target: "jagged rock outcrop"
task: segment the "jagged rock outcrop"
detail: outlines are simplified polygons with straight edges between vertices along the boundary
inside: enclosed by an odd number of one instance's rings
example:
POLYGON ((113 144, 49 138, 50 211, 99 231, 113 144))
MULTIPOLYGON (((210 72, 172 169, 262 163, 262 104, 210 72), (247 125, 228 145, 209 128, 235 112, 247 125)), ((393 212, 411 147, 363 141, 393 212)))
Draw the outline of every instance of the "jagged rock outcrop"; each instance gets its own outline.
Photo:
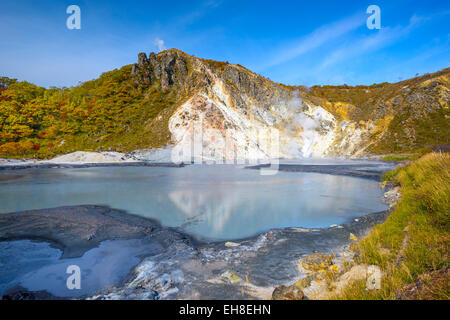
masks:
POLYGON ((154 81, 160 81, 161 90, 168 90, 171 85, 184 85, 188 72, 186 62, 179 52, 173 50, 157 57, 154 53, 150 53, 149 58, 143 53, 138 53, 138 63, 133 65, 132 74, 137 77, 140 81, 145 81, 150 84, 154 81))

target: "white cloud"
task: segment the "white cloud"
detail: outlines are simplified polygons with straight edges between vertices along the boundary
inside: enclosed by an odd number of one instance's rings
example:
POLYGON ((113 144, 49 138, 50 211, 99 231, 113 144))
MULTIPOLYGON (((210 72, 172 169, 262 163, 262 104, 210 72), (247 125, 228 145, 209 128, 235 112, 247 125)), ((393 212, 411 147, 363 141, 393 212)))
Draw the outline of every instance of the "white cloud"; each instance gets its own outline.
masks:
POLYGON ((163 51, 167 49, 165 45, 165 44, 164 40, 162 40, 157 37, 154 41, 154 45, 156 45, 157 46, 159 51, 163 51))

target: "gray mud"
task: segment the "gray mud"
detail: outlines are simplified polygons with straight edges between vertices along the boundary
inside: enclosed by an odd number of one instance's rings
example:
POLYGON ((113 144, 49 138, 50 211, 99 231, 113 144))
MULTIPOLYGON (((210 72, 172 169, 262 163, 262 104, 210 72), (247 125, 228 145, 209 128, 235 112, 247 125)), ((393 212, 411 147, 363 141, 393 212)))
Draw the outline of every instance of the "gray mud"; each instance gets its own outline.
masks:
POLYGON ((343 225, 325 229, 312 229, 290 228, 271 230, 258 236, 236 242, 234 247, 229 247, 226 242, 209 242, 196 239, 176 229, 164 227, 154 220, 129 214, 122 211, 100 206, 74 206, 40 210, 36 210, 0 215, 0 241, 9 242, 20 240, 36 240, 49 243, 52 247, 62 250, 60 261, 51 263, 40 269, 38 276, 53 277, 53 273, 72 259, 81 258, 78 263, 95 275, 88 279, 91 289, 71 295, 52 286, 45 292, 40 285, 33 282, 36 278, 19 283, 22 287, 14 287, 5 293, 5 298, 30 297, 38 299, 71 298, 119 299, 263 299, 275 286, 289 282, 302 276, 297 266, 297 259, 317 251, 329 253, 332 248, 336 252, 350 243, 349 237, 350 233, 360 236, 366 233, 370 228, 386 219, 388 211, 368 215, 343 225), (95 250, 112 239, 131 240, 140 240, 139 244, 131 244, 140 248, 135 253, 132 249, 129 255, 120 255, 104 262, 112 266, 118 264, 120 259, 140 258, 117 271, 111 270, 116 276, 102 283, 95 282, 100 273, 90 261, 101 260, 95 250), (222 277, 225 272, 231 272, 241 280, 232 283, 222 277))
POLYGON ((79 168, 102 167, 169 167, 180 168, 186 165, 182 163, 178 164, 172 163, 164 163, 142 162, 116 162, 112 163, 41 163, 29 164, 7 165, 0 165, 0 170, 8 170, 31 169, 39 169, 62 168, 79 168))
MULTIPOLYGON (((386 170, 384 168, 380 168, 379 164, 354 164, 332 165, 322 164, 318 165, 292 164, 279 164, 278 169, 279 171, 292 172, 304 172, 317 173, 348 176, 357 177, 375 180, 380 181, 383 174, 386 170)), ((255 169, 268 168, 271 166, 268 164, 262 164, 264 165, 248 166, 247 169, 255 169)), ((391 166, 395 167, 396 164, 391 166)))
POLYGON ((60 207, 51 209, 33 210, 0 215, 0 241, 7 241, 27 239, 49 242, 55 247, 63 250, 62 258, 73 258, 82 256, 85 252, 97 246, 103 241, 113 239, 142 239, 149 236, 162 243, 169 241, 180 240, 190 241, 188 236, 169 228, 164 228, 155 220, 132 215, 120 210, 115 210, 107 207, 83 205, 83 206, 60 207))

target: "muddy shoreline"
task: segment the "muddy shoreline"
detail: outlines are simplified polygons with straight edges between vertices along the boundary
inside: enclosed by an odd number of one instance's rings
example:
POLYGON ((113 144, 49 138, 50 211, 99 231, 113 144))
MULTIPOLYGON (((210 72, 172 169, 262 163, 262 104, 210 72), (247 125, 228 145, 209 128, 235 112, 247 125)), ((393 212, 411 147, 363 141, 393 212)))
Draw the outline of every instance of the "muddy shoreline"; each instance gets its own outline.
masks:
MULTIPOLYGON (((128 277, 112 288, 107 288, 90 297, 97 299, 147 299, 156 297, 166 299, 261 299, 267 296, 274 287, 301 277, 296 264, 297 260, 306 255, 316 252, 328 252, 332 249, 337 251, 350 243, 349 237, 350 233, 362 236, 375 225, 383 222, 388 217, 389 211, 370 214, 341 225, 323 229, 312 229, 294 228, 274 229, 253 237, 234 242, 232 247, 226 242, 209 242, 197 239, 179 230, 162 226, 155 220, 133 215, 123 211, 100 206, 73 206, 39 210, 34 210, 0 215, 0 241, 31 240, 46 242, 63 251, 62 259, 78 257, 107 240, 118 239, 144 239, 153 249, 156 245, 160 250, 149 255, 143 255, 140 264, 131 270, 128 277), (240 280, 238 284, 223 279, 223 274, 227 272, 237 276, 240 280), (156 296, 149 297, 148 292, 157 292, 156 296), (244 293, 243 286, 247 287, 244 293)), ((22 288, 12 288, 4 297, 34 297, 38 299, 52 299, 59 298, 42 292, 32 293, 22 288)))
POLYGON ((106 206, 86 205, 70 206, 47 209, 33 210, 3 214, 0 215, 0 241, 29 240, 48 242, 54 247, 63 250, 62 258, 69 258, 80 257, 87 251, 98 246, 103 241, 114 239, 142 239, 150 236, 159 241, 163 241, 165 237, 184 240, 193 244, 197 242, 191 237, 172 228, 164 227, 156 220, 131 214, 121 210, 112 209, 106 206))
POLYGON ((0 170, 11 170, 34 169, 41 169, 64 168, 79 168, 102 167, 167 167, 180 168, 185 166, 184 162, 179 164, 171 163, 165 163, 143 162, 113 162, 111 163, 44 163, 8 165, 0 165, 0 170))
MULTIPOLYGON (((385 171, 375 170, 378 168, 379 170, 379 165, 373 164, 356 164, 334 165, 308 165, 282 164, 278 164, 278 170, 284 172, 302 172, 317 173, 335 175, 340 175, 345 176, 356 177, 380 181, 385 171)), ((255 169, 269 168, 271 165, 264 164, 262 165, 251 166, 245 167, 248 169, 255 169)))
MULTIPOLYGON (((304 172, 346 176, 363 178, 373 180, 380 181, 385 170, 380 170, 379 164, 335 164, 331 165, 323 164, 318 165, 298 164, 279 164, 277 170, 284 172, 304 172)), ((162 167, 181 168, 191 164, 183 163, 178 164, 169 162, 155 162, 137 161, 135 162, 85 163, 50 163, 16 164, 5 165, 0 163, 0 171, 31 169, 53 169, 76 168, 109 167, 162 167)), ((257 170, 270 168, 272 164, 260 164, 258 165, 245 166, 245 169, 250 169, 257 170)), ((402 163, 385 162, 387 164, 398 165, 402 163)))

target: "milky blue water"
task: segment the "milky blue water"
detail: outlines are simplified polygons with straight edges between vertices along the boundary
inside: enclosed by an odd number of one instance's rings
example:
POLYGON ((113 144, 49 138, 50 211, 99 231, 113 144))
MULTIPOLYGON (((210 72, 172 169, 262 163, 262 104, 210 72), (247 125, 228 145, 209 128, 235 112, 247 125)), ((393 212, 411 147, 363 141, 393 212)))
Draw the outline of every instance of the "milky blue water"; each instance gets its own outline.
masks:
POLYGON ((382 191, 375 181, 360 178, 311 173, 289 172, 281 172, 272 176, 261 176, 258 170, 251 170, 225 165, 205 166, 193 165, 181 168, 147 167, 118 167, 63 169, 32 169, 0 172, 0 213, 83 204, 105 205, 139 215, 158 219, 163 225, 181 228, 198 237, 213 240, 233 240, 253 236, 273 228, 293 227, 318 228, 347 222, 366 214, 384 210, 388 207, 382 202, 382 191))
POLYGON ((115 285, 124 279, 133 267, 139 263, 139 254, 151 252, 147 244, 138 239, 131 240, 110 240, 102 242, 99 246, 88 251, 81 257, 68 259, 60 259, 62 252, 58 249, 52 248, 48 243, 25 240, 16 241, 0 242, 0 296, 7 290, 18 285, 32 291, 46 291, 57 297, 78 297, 94 293, 101 289, 115 285), (80 271, 79 278, 80 288, 67 287, 67 280, 75 273, 67 268, 71 266, 78 266, 80 271))

